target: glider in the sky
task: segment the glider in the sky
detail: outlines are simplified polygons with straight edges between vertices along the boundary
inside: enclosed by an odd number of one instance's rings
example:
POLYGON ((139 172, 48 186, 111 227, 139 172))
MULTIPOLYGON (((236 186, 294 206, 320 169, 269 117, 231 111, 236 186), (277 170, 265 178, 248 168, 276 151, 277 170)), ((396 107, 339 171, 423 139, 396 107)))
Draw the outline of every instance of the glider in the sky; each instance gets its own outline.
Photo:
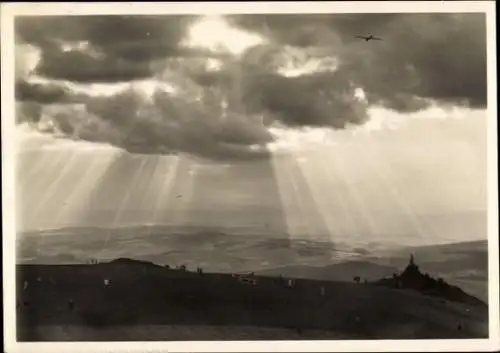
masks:
POLYGON ((374 36, 370 34, 371 35, 365 36, 356 36, 356 38, 363 39, 366 41, 373 40, 381 40, 383 39, 374 36))

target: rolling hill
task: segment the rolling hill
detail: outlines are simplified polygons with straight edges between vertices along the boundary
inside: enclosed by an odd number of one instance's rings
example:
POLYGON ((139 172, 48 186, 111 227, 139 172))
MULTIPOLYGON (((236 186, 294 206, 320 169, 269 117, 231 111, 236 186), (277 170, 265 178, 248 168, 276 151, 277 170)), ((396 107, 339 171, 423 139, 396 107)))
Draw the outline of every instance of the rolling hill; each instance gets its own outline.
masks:
POLYGON ((17 317, 17 332, 19 341, 82 340, 104 341, 117 340, 159 340, 316 339, 406 339, 429 338, 483 338, 488 336, 488 313, 487 306, 456 303, 410 291, 381 286, 348 282, 304 279, 295 281, 293 288, 289 288, 275 277, 255 276, 256 284, 243 283, 229 274, 213 273, 195 273, 130 259, 120 259, 106 263, 87 265, 17 265, 18 294, 17 317))

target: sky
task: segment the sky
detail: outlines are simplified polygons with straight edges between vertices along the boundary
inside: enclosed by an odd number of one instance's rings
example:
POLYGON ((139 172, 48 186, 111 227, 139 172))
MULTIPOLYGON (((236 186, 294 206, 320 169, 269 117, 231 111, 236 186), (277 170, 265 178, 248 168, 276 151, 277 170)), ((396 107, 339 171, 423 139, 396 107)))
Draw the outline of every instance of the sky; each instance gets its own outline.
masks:
POLYGON ((22 229, 53 228, 65 226, 116 226, 144 224, 230 228, 232 232, 265 232, 315 240, 352 239, 377 239, 427 243, 486 238, 486 30, 484 14, 394 14, 167 16, 97 16, 17 17, 15 22, 16 122, 19 139, 18 180, 18 226, 22 229), (356 36, 371 33, 384 40, 364 42, 356 36))

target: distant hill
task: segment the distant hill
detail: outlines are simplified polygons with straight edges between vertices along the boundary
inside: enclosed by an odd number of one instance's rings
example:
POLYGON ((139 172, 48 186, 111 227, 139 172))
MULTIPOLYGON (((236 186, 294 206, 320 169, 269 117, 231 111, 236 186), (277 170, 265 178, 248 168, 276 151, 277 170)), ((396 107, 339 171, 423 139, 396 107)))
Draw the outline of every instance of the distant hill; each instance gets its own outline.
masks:
POLYGON ((19 341, 70 340, 192 340, 273 339, 403 339, 430 338, 483 338, 488 336, 488 307, 446 301, 412 291, 404 291, 382 285, 360 284, 349 282, 297 279, 290 288, 281 279, 256 275, 254 284, 242 282, 228 274, 207 273, 203 274, 167 268, 147 262, 122 258, 105 263, 86 265, 17 265, 18 297, 17 329, 19 341))
POLYGON ((354 281, 355 277, 359 277, 360 282, 368 281, 370 283, 396 288, 411 289, 418 291, 423 294, 437 296, 452 301, 462 302, 474 305, 486 305, 483 301, 473 296, 466 293, 457 286, 450 285, 442 279, 435 279, 427 274, 420 273, 418 265, 415 272, 413 265, 409 264, 402 274, 395 277, 393 275, 400 271, 397 267, 381 265, 365 261, 351 261, 322 267, 300 266, 291 266, 261 271, 257 271, 258 275, 271 276, 282 276, 296 278, 307 278, 326 281, 354 281))
POLYGON ((297 278, 309 278, 321 280, 333 280, 352 281, 355 276, 359 276, 363 280, 373 281, 388 276, 405 268, 408 262, 408 254, 413 253, 418 259, 421 268, 426 272, 435 277, 440 277, 451 283, 455 284, 466 292, 487 303, 488 297, 488 282, 487 243, 483 241, 476 241, 453 244, 447 244, 417 247, 409 247, 382 252, 378 256, 370 255, 361 260, 346 261, 325 266, 312 266, 296 265, 277 267, 263 270, 255 269, 258 274, 276 276, 282 275, 297 278))
POLYGON ((279 268, 256 271, 259 275, 270 276, 277 276, 281 275, 296 278, 305 278, 321 280, 352 281, 354 274, 358 275, 364 279, 373 280, 390 275, 396 271, 397 271, 397 267, 380 265, 365 261, 349 261, 321 267, 305 266, 287 266, 279 268))
POLYGON ((138 260, 134 259, 126 258, 117 258, 119 259, 112 260, 107 264, 113 264, 132 265, 139 265, 153 267, 163 267, 159 265, 149 261, 138 260))

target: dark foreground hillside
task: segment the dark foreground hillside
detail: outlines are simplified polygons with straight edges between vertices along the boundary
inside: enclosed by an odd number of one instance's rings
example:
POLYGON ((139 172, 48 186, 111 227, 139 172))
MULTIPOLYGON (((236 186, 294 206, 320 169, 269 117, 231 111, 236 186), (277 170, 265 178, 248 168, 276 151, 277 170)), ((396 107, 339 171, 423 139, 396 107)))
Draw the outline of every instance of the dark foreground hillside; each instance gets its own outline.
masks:
POLYGON ((109 263, 86 265, 17 265, 18 290, 17 333, 19 341, 63 341, 67 340, 90 341, 177 340, 231 340, 356 339, 474 338, 486 338, 488 334, 488 306, 452 302, 439 298, 422 295, 414 291, 377 285, 307 280, 296 280, 290 288, 277 278, 256 276, 254 285, 227 274, 204 274, 166 268, 149 263, 122 260, 109 263))

